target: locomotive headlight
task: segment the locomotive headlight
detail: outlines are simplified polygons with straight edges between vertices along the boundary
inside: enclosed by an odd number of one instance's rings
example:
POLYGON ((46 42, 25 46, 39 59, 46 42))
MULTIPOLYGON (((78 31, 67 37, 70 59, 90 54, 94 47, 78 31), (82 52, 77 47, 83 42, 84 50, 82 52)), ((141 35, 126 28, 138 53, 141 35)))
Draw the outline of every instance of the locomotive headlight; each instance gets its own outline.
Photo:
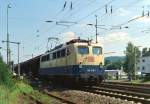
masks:
POLYGON ((79 63, 79 68, 82 68, 82 62, 79 63))
POLYGON ((103 68, 103 66, 101 62, 99 65, 100 68, 103 68))

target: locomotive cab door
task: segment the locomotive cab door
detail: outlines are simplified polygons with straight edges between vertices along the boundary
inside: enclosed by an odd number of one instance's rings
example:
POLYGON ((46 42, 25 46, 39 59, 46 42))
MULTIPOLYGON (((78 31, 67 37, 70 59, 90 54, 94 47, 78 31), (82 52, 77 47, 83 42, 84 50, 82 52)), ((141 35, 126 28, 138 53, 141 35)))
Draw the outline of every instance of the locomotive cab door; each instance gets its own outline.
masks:
POLYGON ((75 60, 75 51, 73 45, 69 46, 66 48, 66 66, 68 74, 72 76, 72 75, 76 73, 74 73, 75 68, 74 70, 75 60))

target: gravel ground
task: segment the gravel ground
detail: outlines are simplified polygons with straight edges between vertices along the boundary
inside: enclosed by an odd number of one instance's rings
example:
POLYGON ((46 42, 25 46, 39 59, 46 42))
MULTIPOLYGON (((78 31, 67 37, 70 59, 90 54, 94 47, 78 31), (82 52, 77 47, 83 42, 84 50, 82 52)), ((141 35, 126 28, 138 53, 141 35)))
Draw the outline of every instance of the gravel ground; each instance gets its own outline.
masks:
MULTIPOLYGON (((127 101, 116 98, 105 96, 101 95, 93 94, 87 92, 72 90, 65 90, 67 91, 62 91, 60 95, 69 99, 73 101, 78 103, 79 104, 138 104, 136 103, 135 103, 131 101, 127 101)), ((139 104, 141 103, 137 103, 139 104)))

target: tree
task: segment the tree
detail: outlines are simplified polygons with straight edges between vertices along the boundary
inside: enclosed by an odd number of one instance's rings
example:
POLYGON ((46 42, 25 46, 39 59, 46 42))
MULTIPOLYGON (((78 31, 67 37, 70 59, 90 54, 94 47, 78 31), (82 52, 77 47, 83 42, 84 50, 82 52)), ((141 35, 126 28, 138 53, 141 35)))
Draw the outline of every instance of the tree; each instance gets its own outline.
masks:
POLYGON ((12 88, 14 84, 12 79, 12 75, 8 66, 9 65, 7 65, 4 63, 2 58, 0 54, 0 85, 3 85, 9 88, 12 88))
POLYGON ((137 78, 135 76, 137 75, 135 75, 137 71, 137 67, 136 66, 140 57, 140 53, 141 55, 139 48, 135 46, 130 42, 129 42, 127 47, 126 48, 126 53, 125 51, 126 56, 126 60, 124 66, 124 71, 129 75, 127 76, 132 76, 133 78, 133 75, 135 80, 137 78))
POLYGON ((126 57, 126 59, 124 67, 125 67, 124 70, 129 76, 131 73, 133 73, 134 64, 133 66, 134 58, 134 56, 133 58, 134 54, 134 47, 132 43, 130 42, 129 42, 127 47, 126 48, 126 53, 125 51, 126 57))
POLYGON ((105 66, 106 66, 108 70, 112 70, 121 69, 121 66, 123 66, 123 62, 121 60, 115 61, 117 62, 112 62, 109 60, 105 60, 105 66))
POLYGON ((2 57, 0 52, 0 61, 2 61, 2 57))

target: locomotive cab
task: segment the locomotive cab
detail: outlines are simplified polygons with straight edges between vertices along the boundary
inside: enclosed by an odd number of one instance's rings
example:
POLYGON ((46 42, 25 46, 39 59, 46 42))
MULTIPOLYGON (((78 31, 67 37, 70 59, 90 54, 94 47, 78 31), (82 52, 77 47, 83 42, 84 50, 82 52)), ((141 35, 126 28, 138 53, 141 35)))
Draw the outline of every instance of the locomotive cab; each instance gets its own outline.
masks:
POLYGON ((104 71, 103 67, 102 67, 104 63, 104 59, 102 49, 102 47, 98 44, 90 43, 92 44, 84 43, 79 44, 79 43, 75 45, 76 49, 76 60, 79 70, 78 68, 79 72, 78 80, 81 80, 85 82, 101 82, 103 79, 104 71))

